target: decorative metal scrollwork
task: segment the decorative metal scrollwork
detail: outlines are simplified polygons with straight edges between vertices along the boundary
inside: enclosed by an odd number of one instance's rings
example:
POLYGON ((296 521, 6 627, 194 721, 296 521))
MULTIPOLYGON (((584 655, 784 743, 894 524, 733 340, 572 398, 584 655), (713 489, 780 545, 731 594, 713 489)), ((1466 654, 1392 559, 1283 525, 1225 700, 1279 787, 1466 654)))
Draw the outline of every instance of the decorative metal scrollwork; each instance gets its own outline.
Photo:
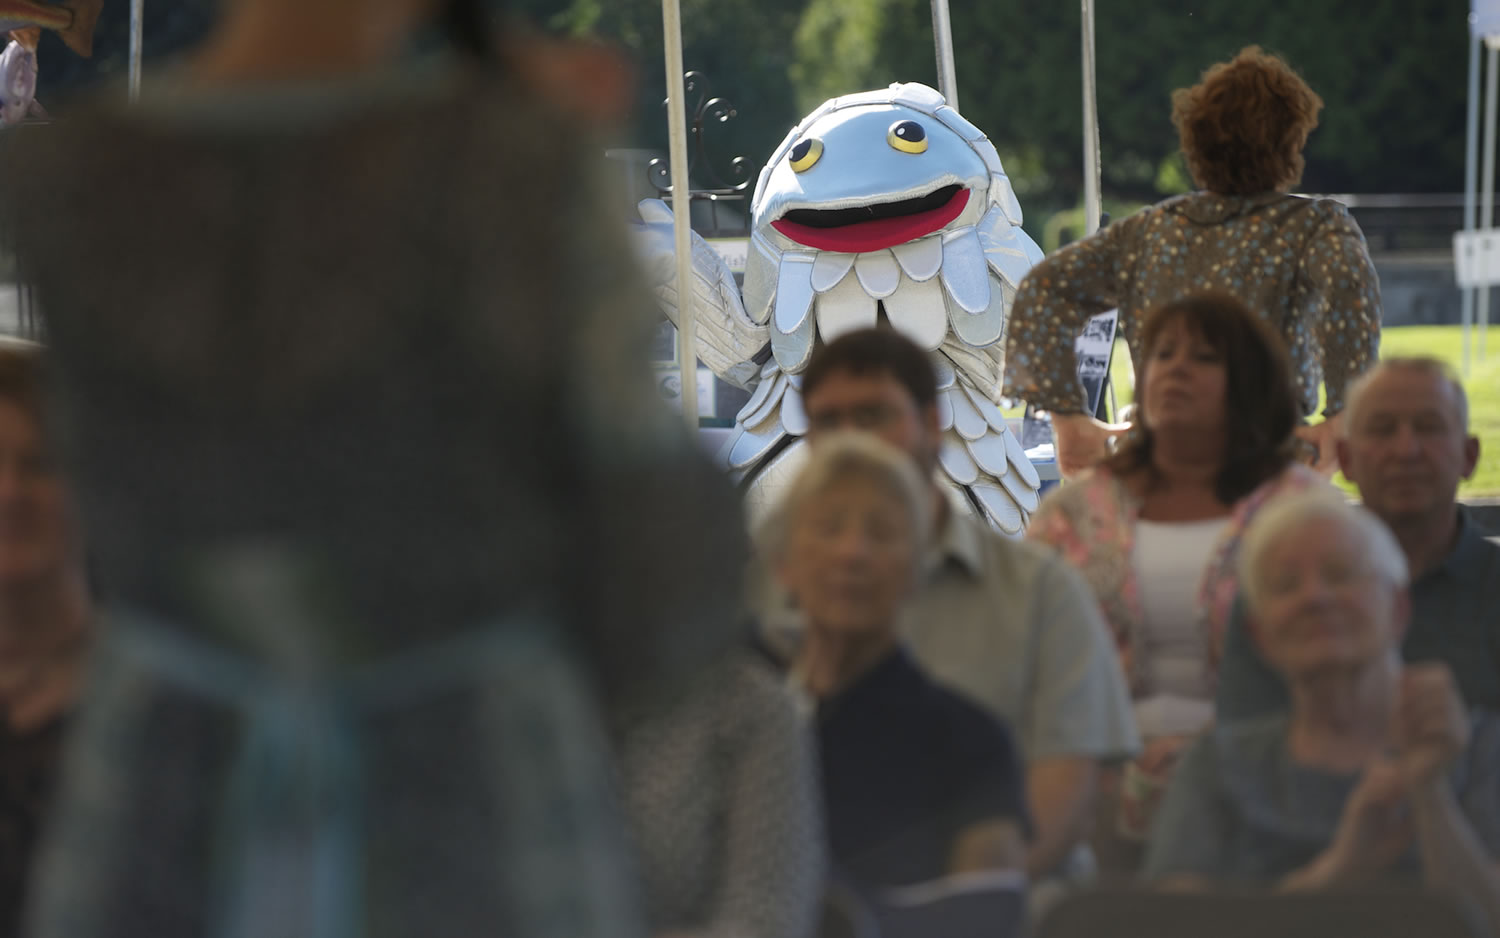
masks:
MULTIPOLYGON (((724 124, 738 116, 737 108, 727 98, 709 95, 709 83, 706 75, 698 71, 689 71, 684 74, 685 90, 692 107, 689 113, 689 130, 691 137, 689 157, 689 179, 696 175, 710 184, 705 188, 691 189, 689 194, 692 199, 715 201, 743 200, 751 180, 751 167, 745 157, 737 156, 730 161, 725 179, 712 166, 707 150, 707 128, 714 124, 724 124)), ((664 196, 669 196, 674 192, 669 161, 658 157, 648 164, 647 173, 653 187, 664 196)))

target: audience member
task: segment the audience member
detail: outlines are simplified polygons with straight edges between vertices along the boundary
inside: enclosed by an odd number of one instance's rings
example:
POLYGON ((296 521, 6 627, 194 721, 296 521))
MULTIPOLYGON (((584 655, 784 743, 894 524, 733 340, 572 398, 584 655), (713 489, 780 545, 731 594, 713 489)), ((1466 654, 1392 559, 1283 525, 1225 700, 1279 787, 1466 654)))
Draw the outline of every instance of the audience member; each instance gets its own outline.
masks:
POLYGON ((68 121, 0 147, 3 230, 45 313, 69 472, 110 609, 38 868, 30 934, 68 937, 327 934, 567 936, 636 935, 641 927, 610 778, 600 708, 673 691, 747 636, 735 601, 748 545, 734 492, 656 395, 646 357, 656 313, 602 209, 599 160, 555 75, 524 75, 497 47, 482 0, 225 0, 209 40, 170 71, 150 76, 138 107, 113 92, 76 104, 68 121), (412 44, 447 25, 446 47, 413 59, 412 44))
MULTIPOLYGON (((1129 710, 1129 698, 1108 633, 1085 583, 1051 551, 1038 545, 1010 540, 951 509, 935 483, 931 488, 930 527, 916 591, 899 619, 899 631, 916 663, 935 680, 979 703, 1014 730, 1027 765, 1027 796, 1037 831, 1027 864, 1034 877, 1083 875, 1091 868, 1087 850, 1078 850, 1092 822, 1100 768, 1130 757, 1139 745, 1129 710)), ((914 459, 925 478, 935 472, 940 435, 933 367, 925 352, 892 329, 857 330, 817 349, 802 379, 813 451, 828 434, 852 427, 876 434, 914 459)), ((795 608, 783 591, 762 598, 764 617, 775 638, 799 623, 795 608)))
MULTIPOLYGON (((1500 545, 1490 542, 1455 496, 1460 481, 1472 475, 1480 455, 1479 439, 1469 432, 1467 398, 1459 379, 1445 363, 1429 358, 1386 358, 1351 388, 1339 454, 1346 476, 1357 485, 1364 504, 1392 530, 1405 555, 1413 579, 1411 623, 1401 647, 1407 661, 1440 661, 1448 664, 1468 705, 1500 710, 1500 604, 1495 601, 1495 584, 1500 583, 1500 545)), ((1242 719, 1284 710, 1288 701, 1285 685, 1261 657, 1242 603, 1237 605, 1229 627, 1217 699, 1221 720, 1242 719)))
POLYGON ((1268 321, 1284 340, 1293 363, 1301 413, 1308 416, 1317 408, 1319 380, 1326 379, 1328 420, 1298 432, 1320 448, 1319 465, 1330 473, 1334 465, 1334 436, 1349 381, 1373 363, 1378 345, 1381 309, 1377 277, 1358 226, 1339 202, 1288 195, 1304 169, 1302 150, 1323 102, 1283 60, 1250 46, 1232 60, 1207 70, 1199 84, 1173 94, 1173 118, 1190 173, 1202 190, 1155 204, 1049 256, 1032 269, 1017 294, 1008 330, 1006 392, 1052 413, 1061 472, 1070 477, 1104 458, 1110 429, 1087 415, 1076 372, 1074 341, 1087 318, 1115 307, 1137 371, 1146 364, 1142 327, 1145 312, 1192 291, 1230 291, 1268 321))
POLYGON ((1429 885, 1454 891, 1481 906, 1494 926, 1500 919, 1500 725, 1493 716, 1481 716, 1470 726, 1446 665, 1402 665, 1397 649, 1410 607, 1406 558, 1389 529, 1373 514, 1324 489, 1290 495, 1271 504, 1249 529, 1241 555, 1242 583, 1260 627, 1256 634, 1267 658, 1288 682, 1292 701, 1289 713, 1220 726, 1189 748, 1163 802, 1145 863, 1147 875, 1252 880, 1296 890, 1347 885, 1386 875, 1422 874, 1429 885))
POLYGON ((56 470, 39 378, 40 354, 33 346, 9 342, 0 346, 0 701, 5 717, 0 723, 0 934, 15 935, 21 933, 21 912, 38 837, 55 788, 64 729, 79 691, 92 616, 80 545, 66 487, 56 470))
POLYGON ((1275 334, 1245 306, 1228 295, 1203 294, 1167 303, 1145 316, 1135 426, 1119 451, 1094 471, 1049 494, 1032 521, 1027 536, 1055 546, 1091 586, 1111 626, 1132 693, 1136 721, 1146 746, 1141 758, 1127 766, 1119 807, 1120 832, 1129 840, 1144 840, 1152 801, 1159 794, 1183 744, 1212 722, 1215 669, 1235 588, 1235 560, 1242 530, 1271 495, 1291 489, 1325 484, 1315 472, 1292 461, 1298 413, 1285 352, 1275 334))
POLYGON ((649 706, 617 709, 609 717, 620 769, 622 801, 642 875, 648 928, 658 938, 805 938, 817 920, 824 875, 824 836, 816 758, 808 729, 791 694, 762 657, 747 650, 708 667, 685 691, 649 706))
POLYGON ((930 681, 902 647, 896 629, 903 602, 915 587, 931 525, 931 490, 906 455, 866 434, 845 433, 821 440, 765 526, 761 541, 764 555, 805 616, 806 633, 789 667, 793 682, 817 702, 817 729, 830 848, 837 870, 869 890, 925 882, 960 873, 1024 867, 1027 820, 1021 763, 1007 728, 976 705, 930 681))

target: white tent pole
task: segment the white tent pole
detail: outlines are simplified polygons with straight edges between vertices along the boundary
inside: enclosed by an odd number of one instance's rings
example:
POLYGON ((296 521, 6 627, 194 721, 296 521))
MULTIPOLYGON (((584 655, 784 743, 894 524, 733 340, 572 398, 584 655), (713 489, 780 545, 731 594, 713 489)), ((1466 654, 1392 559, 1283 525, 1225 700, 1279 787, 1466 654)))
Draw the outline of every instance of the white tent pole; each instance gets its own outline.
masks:
POLYGON ((1083 80, 1084 174, 1085 235, 1091 235, 1099 229, 1102 215, 1101 186, 1101 160, 1095 61, 1095 25, 1093 0, 1082 0, 1081 12, 1083 80))
POLYGON ((663 0, 664 39, 668 98, 669 156, 677 270, 678 323, 677 330, 683 416, 692 430, 698 430, 696 327, 693 311, 693 289, 691 247, 691 186, 689 174, 681 20, 679 0, 663 0))
MULTIPOLYGON (((1477 192, 1478 186, 1480 87, 1480 49, 1482 41, 1472 28, 1477 16, 1471 12, 1468 103, 1467 107, 1465 185, 1464 230, 1471 233, 1476 227, 1477 192)), ((1462 294, 1462 370, 1466 377, 1471 366, 1471 337, 1475 311, 1476 287, 1464 287, 1462 294)))
POLYGON ((950 107, 959 110, 952 28, 948 0, 931 0, 933 27, 939 88, 950 107))
MULTIPOLYGON (((1497 68, 1500 64, 1500 51, 1489 45, 1486 56, 1484 136, 1481 178, 1480 228, 1485 231, 1491 230, 1493 226, 1494 183, 1496 149, 1497 87, 1497 68)), ((1484 361, 1491 292, 1491 286, 1480 287, 1477 317, 1479 326, 1478 347, 1478 359, 1484 361)))
POLYGON ((143 50, 144 6, 145 0, 132 0, 130 26, 129 71, 129 99, 133 103, 139 100, 141 84, 143 50))

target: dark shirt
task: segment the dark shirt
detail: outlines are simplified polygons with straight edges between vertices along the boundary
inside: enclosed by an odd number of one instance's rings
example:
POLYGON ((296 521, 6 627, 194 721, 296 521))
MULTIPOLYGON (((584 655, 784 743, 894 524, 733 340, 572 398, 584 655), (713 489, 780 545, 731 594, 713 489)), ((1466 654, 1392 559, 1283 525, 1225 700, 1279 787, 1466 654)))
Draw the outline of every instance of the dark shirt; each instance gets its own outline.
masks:
POLYGON ((17 733, 0 720, 0 935, 16 935, 20 933, 22 908, 26 897, 33 857, 54 790, 63 736, 64 720, 55 720, 40 728, 26 733, 17 733))
POLYGON ((905 652, 899 648, 845 690, 819 704, 817 726, 830 849, 836 866, 865 886, 907 885, 946 876, 957 836, 964 828, 986 820, 1011 819, 1030 835, 1021 763, 1008 729, 977 706, 930 681, 905 652))
MULTIPOLYGON (((1500 603, 1494 599, 1500 579, 1500 546, 1488 540, 1464 509, 1459 509, 1460 529, 1455 546, 1442 564, 1418 577, 1411 587, 1411 621, 1403 643, 1403 656, 1408 662, 1437 661, 1448 664, 1468 706, 1500 711, 1500 603)), ((1217 716, 1224 723, 1283 712, 1289 707, 1288 691, 1281 677, 1264 661, 1252 636, 1248 634, 1243 596, 1239 598, 1229 622, 1216 699, 1217 716)))

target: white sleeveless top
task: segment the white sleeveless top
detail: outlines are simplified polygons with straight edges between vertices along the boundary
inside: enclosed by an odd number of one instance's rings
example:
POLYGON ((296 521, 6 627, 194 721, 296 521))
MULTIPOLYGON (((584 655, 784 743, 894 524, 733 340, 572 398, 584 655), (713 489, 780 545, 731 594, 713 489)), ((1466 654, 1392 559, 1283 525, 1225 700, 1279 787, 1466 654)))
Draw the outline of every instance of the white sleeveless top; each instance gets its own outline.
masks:
POLYGON ((1212 721, 1212 697, 1206 665, 1209 650, 1198 599, 1204 573, 1217 541, 1230 519, 1225 517, 1189 522, 1137 521, 1132 561, 1137 578, 1143 609, 1143 628, 1138 648, 1147 678, 1147 693, 1134 701, 1138 726, 1143 737, 1195 733, 1212 721))

